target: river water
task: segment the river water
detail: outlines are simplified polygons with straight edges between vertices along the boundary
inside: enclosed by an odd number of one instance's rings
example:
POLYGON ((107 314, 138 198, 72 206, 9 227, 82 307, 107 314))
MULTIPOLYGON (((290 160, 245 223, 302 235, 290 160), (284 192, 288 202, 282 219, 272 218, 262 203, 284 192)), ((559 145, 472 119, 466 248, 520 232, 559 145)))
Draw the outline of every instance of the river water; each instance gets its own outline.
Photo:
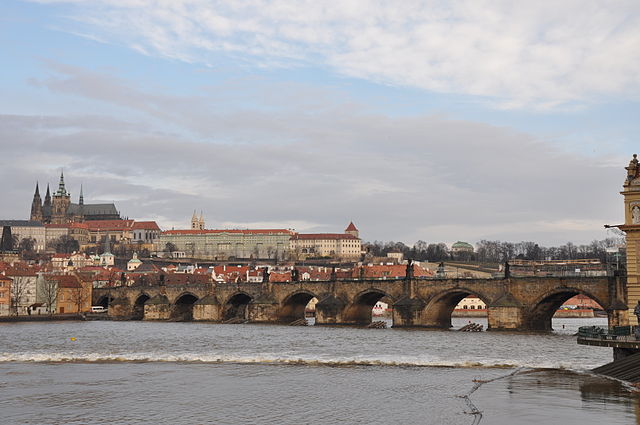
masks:
MULTIPOLYGON (((612 349, 578 346, 573 335, 581 325, 606 325, 606 319, 554 319, 554 334, 527 334, 492 332, 469 333, 445 331, 327 327, 293 327, 270 325, 226 325, 191 323, 96 321, 92 322, 0 323, 0 423, 5 424, 396 424, 638 424, 639 396, 620 383, 590 374, 586 370, 612 361, 612 349)), ((453 319, 455 328, 467 323, 467 319, 453 319)))

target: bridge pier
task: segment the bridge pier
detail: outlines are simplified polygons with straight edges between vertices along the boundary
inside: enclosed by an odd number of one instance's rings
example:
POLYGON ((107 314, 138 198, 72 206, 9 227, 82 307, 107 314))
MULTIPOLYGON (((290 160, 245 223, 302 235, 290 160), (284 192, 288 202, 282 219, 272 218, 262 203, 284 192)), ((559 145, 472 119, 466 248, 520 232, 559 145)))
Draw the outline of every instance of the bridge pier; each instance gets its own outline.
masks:
POLYGON ((120 297, 114 299, 109 305, 108 312, 108 316, 115 319, 127 319, 131 317, 132 313, 132 307, 128 298, 124 297, 120 297))
POLYGON ((171 305, 168 299, 165 295, 158 294, 152 298, 145 302, 144 309, 144 320, 169 320, 171 313, 171 305))
POLYGON ((207 295, 194 303, 193 310, 193 321, 209 321, 216 322, 222 320, 222 307, 217 298, 213 295, 207 295))
POLYGON ((489 306, 487 310, 488 314, 488 325, 487 330, 526 330, 524 324, 522 307, 514 306, 489 306))
POLYGON ((274 298, 266 294, 261 294, 250 302, 247 308, 247 317, 250 322, 260 323, 275 322, 277 317, 278 303, 274 298))
POLYGON ((329 294, 320 300, 316 305, 316 325, 335 325, 344 324, 343 319, 346 302, 332 294, 329 294))
POLYGON ((629 318, 628 313, 629 311, 624 304, 624 308, 615 308, 607 309, 608 322, 610 327, 615 326, 625 326, 629 325, 629 318))
POLYGON ((393 304, 393 308, 392 317, 393 323, 392 327, 415 327, 422 326, 422 312, 426 304, 421 299, 404 296, 393 304))

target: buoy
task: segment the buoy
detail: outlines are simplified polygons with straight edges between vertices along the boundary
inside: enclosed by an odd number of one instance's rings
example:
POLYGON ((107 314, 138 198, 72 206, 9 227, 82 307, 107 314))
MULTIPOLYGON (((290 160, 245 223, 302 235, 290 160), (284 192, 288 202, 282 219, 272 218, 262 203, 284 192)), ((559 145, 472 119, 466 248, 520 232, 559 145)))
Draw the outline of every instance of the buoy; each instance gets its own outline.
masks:
POLYGON ((76 338, 75 337, 71 337, 70 340, 72 341, 76 341, 76 338))

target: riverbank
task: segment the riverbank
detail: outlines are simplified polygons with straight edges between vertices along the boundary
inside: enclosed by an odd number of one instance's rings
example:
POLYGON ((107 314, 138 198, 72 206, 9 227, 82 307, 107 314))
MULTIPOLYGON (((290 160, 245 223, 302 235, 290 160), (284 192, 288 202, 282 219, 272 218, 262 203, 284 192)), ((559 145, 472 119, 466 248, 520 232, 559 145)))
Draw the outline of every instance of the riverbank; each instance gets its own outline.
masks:
POLYGON ((59 321, 73 321, 86 320, 85 315, 81 314, 54 314, 52 315, 46 315, 4 316, 0 316, 0 322, 36 322, 59 321))

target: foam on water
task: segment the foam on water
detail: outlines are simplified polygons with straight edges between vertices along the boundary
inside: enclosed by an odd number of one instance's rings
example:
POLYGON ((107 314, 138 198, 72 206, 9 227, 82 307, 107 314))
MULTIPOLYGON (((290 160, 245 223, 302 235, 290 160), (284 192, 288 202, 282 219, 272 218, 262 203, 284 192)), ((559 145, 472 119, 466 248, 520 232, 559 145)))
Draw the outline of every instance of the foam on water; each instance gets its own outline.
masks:
POLYGON ((94 352, 90 353, 46 353, 40 352, 8 353, 0 353, 0 363, 15 362, 54 363, 99 363, 122 362, 160 362, 205 363, 267 364, 340 367, 357 366, 416 367, 492 368, 564 369, 580 371, 585 369, 575 367, 568 363, 517 361, 506 362, 502 359, 487 359, 467 358, 448 359, 424 357, 420 358, 404 357, 331 357, 299 356, 281 356, 264 354, 251 356, 246 356, 229 354, 201 353, 149 353, 141 352, 115 353, 111 354, 94 352))

